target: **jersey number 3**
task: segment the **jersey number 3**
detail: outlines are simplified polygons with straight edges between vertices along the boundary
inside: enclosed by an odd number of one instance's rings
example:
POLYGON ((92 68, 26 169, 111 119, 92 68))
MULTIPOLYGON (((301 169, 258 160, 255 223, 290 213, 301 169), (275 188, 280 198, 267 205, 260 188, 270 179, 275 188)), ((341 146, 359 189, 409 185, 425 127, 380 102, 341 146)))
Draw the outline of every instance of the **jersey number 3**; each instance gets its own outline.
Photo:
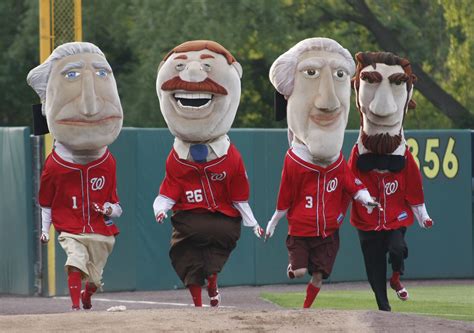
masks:
POLYGON ((197 203, 203 201, 202 190, 200 189, 193 191, 187 191, 185 192, 186 198, 189 203, 197 203))

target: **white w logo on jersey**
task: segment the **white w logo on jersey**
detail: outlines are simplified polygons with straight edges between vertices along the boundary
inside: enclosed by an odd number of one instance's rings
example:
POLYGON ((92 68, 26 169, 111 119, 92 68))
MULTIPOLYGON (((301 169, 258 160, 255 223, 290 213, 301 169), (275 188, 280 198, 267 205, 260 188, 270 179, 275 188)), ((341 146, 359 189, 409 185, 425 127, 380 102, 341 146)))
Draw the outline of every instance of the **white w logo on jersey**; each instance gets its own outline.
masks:
POLYGON ((398 188, 398 181, 396 180, 393 182, 389 182, 385 184, 385 191, 386 195, 390 195, 396 192, 398 188))
POLYGON ((105 177, 103 176, 99 177, 95 177, 90 180, 91 185, 91 189, 94 191, 100 190, 104 187, 105 183, 105 177))
POLYGON ((225 171, 221 173, 211 173, 211 180, 214 181, 220 181, 224 180, 226 176, 226 172, 225 171))
POLYGON ((336 190, 338 184, 338 180, 337 177, 332 179, 327 183, 326 191, 328 192, 332 192, 336 190))

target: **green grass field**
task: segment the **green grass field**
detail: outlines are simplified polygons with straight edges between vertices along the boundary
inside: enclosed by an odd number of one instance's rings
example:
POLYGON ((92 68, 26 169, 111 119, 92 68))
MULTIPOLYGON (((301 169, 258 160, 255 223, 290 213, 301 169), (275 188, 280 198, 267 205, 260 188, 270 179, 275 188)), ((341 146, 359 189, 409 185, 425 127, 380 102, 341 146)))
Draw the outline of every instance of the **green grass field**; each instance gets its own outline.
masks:
MULTIPOLYGON (((405 302, 400 301, 391 289, 388 290, 390 304, 393 312, 407 313, 432 316, 455 320, 474 321, 474 286, 470 285, 442 285, 438 286, 419 286, 407 288, 411 298, 405 302)), ((356 310, 377 310, 375 299, 371 290, 361 290, 325 291, 324 286, 313 304, 312 308, 331 309, 356 310)), ((286 308, 301 308, 305 297, 305 292, 300 293, 263 293, 262 297, 274 303, 286 308)), ((300 289, 305 290, 305 285, 302 285, 300 289)))

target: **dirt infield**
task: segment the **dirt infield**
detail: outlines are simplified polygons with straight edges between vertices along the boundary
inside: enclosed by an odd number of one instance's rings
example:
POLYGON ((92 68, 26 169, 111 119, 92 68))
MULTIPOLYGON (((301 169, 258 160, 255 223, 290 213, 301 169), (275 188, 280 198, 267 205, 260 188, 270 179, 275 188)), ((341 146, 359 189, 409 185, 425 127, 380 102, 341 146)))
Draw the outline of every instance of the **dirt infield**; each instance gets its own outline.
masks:
MULTIPOLYGON (((396 313, 386 313, 378 311, 348 311, 315 309, 305 310, 285 310, 260 298, 262 292, 302 291, 303 285, 281 285, 257 287, 237 287, 221 288, 223 306, 218 309, 204 308, 196 309, 189 304, 189 297, 186 290, 147 292, 102 293, 95 296, 93 311, 69 312, 70 301, 67 297, 49 298, 0 296, 0 332, 31 332, 41 331, 46 332, 73 331, 156 332, 312 332, 319 331, 352 332, 474 332, 474 323, 441 319, 429 317, 396 313), (111 306, 126 306, 127 310, 123 312, 106 312, 111 306)), ((367 288, 367 283, 339 283, 324 286, 326 290, 357 289, 367 288)), ((431 282, 421 282, 409 281, 406 286, 424 284, 431 282)), ((461 282, 455 280, 445 282, 453 284, 461 282)))

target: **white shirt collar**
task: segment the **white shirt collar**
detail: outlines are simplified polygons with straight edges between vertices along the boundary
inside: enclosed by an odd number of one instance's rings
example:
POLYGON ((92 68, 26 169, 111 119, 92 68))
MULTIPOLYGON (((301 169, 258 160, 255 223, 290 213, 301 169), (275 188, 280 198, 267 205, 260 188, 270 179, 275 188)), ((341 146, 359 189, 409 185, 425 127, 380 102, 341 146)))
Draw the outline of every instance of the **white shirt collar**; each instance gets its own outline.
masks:
MULTIPOLYGON (((212 152, 219 158, 227 154, 227 152, 230 146, 230 141, 229 136, 225 134, 209 142, 203 142, 200 144, 205 144, 212 149, 212 152)), ((177 154, 180 159, 188 159, 189 153, 190 148, 194 143, 187 142, 182 140, 175 136, 173 147, 177 154)))
POLYGON ((95 151, 91 151, 86 154, 77 154, 73 151, 61 143, 55 140, 54 145, 54 149, 57 154, 64 160, 71 163, 78 164, 86 164, 90 162, 98 159, 104 155, 108 147, 106 146, 95 151))
POLYGON ((339 153, 328 161, 319 161, 312 156, 307 146, 302 143, 300 143, 295 140, 293 140, 292 145, 292 151, 300 158, 306 162, 317 165, 325 167, 332 164, 333 163, 339 158, 340 154, 341 153, 339 153))

